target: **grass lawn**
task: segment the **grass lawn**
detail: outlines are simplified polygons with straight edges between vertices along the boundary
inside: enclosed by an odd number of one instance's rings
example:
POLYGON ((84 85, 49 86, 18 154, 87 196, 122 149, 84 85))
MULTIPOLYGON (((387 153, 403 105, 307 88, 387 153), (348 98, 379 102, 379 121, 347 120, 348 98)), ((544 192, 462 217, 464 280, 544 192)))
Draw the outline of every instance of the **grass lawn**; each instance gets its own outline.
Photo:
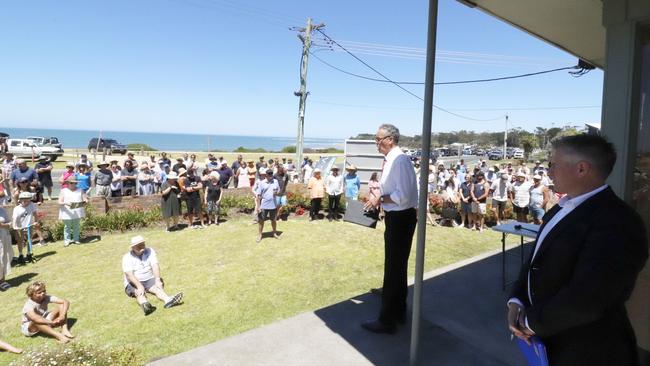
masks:
MULTIPOLYGON (((201 230, 185 230, 168 234, 158 229, 106 235, 99 242, 63 248, 62 241, 34 250, 41 258, 37 263, 14 268, 8 279, 13 285, 22 280, 18 286, 1 293, 0 321, 1 339, 28 350, 46 343, 54 345, 56 341, 40 337, 28 338, 20 334, 20 311, 26 299, 24 289, 33 280, 46 280, 48 293, 71 300, 70 318, 78 319, 71 330, 77 337, 75 342, 87 342, 102 345, 133 345, 140 349, 145 360, 182 352, 271 322, 342 301, 381 285, 383 266, 383 224, 374 230, 343 222, 310 221, 300 218, 278 223, 278 229, 283 231, 282 240, 266 238, 259 244, 255 243, 256 229, 246 217, 201 230), (146 318, 135 301, 126 297, 122 287, 121 256, 129 250, 129 238, 141 233, 158 253, 168 292, 184 291, 185 304, 166 310, 156 299, 151 299, 158 310, 146 318)), ((425 270, 429 270, 500 247, 500 235, 490 231, 479 233, 463 229, 435 228, 428 226, 425 270)), ((0 364, 7 364, 17 356, 2 352, 0 356, 0 364)), ((415 249, 414 244, 410 268, 411 276, 414 270, 415 249)))

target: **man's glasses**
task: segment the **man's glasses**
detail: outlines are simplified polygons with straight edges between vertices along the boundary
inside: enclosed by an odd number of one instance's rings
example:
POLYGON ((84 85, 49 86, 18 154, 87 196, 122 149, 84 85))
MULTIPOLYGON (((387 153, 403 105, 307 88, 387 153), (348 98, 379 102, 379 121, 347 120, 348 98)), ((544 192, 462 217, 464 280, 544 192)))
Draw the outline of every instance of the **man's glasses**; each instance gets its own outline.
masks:
POLYGON ((375 139, 374 139, 376 143, 380 143, 381 142, 387 138, 389 138, 392 136, 387 136, 381 137, 375 136, 375 139))

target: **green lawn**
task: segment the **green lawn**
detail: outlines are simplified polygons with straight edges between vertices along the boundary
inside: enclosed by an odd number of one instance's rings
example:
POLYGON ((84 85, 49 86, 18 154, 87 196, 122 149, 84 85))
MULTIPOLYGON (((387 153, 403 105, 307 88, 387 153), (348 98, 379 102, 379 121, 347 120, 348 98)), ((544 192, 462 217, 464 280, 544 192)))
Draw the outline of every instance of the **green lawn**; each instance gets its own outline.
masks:
MULTIPOLYGON (((9 280, 33 274, 31 280, 46 280, 49 293, 71 300, 70 317, 78 319, 71 331, 77 336, 76 342, 89 342, 101 345, 135 345, 141 350, 145 359, 174 354, 281 319, 339 302, 381 285, 383 266, 383 225, 374 230, 343 222, 309 222, 301 218, 279 223, 279 230, 283 231, 282 240, 266 238, 259 244, 255 243, 256 229, 246 217, 204 229, 165 233, 161 229, 105 235, 100 242, 64 248, 61 242, 35 249, 35 253, 43 257, 35 264, 14 268, 9 280), (124 295, 122 286, 121 257, 128 250, 130 237, 136 234, 144 235, 149 245, 157 250, 168 292, 184 291, 185 304, 166 310, 158 300, 151 300, 159 309, 146 318, 135 302, 124 295)), ((490 231, 479 233, 463 229, 428 227, 426 259, 426 271, 500 247, 500 235, 490 231)), ((2 339, 25 349, 33 349, 51 340, 40 337, 26 338, 20 334, 20 310, 25 301, 27 281, 1 294, 0 325, 2 339)), ((0 364, 7 364, 18 356, 0 352, 0 364)), ((415 248, 414 244, 409 271, 414 272, 415 248)))

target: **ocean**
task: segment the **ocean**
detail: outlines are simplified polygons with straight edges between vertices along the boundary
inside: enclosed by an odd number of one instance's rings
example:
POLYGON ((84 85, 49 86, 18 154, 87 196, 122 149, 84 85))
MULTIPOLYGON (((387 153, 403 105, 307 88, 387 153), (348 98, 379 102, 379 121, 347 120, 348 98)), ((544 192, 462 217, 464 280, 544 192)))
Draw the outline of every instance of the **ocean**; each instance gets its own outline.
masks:
MULTIPOLYGON (((161 151, 232 151, 240 146, 249 149, 261 148, 268 151, 278 151, 287 146, 293 146, 296 142, 296 137, 275 137, 253 136, 183 134, 112 131, 102 131, 102 137, 114 139, 123 144, 143 143, 161 151)), ((11 138, 23 138, 31 136, 57 137, 62 144, 64 149, 69 148, 87 148, 90 139, 99 135, 99 131, 26 128, 10 128, 0 127, 0 132, 8 133, 11 138)), ((344 139, 314 138, 305 138, 305 148, 333 148, 343 149, 344 139)))

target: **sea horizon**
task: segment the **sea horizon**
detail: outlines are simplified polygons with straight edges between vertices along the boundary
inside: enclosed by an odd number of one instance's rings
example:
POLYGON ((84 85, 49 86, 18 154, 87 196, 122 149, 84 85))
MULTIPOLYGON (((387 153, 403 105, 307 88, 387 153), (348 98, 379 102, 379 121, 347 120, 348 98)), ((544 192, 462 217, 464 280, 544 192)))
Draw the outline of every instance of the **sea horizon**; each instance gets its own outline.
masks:
MULTIPOLYGON (((251 149, 260 148, 269 151, 278 151, 287 146, 295 146, 296 137, 211 134, 201 134, 150 132, 118 131, 101 131, 101 137, 106 138, 112 138, 125 145, 137 143, 146 144, 157 150, 178 151, 232 151, 240 147, 251 149)), ((25 138, 29 136, 57 137, 62 144, 64 149, 68 148, 87 149, 90 138, 99 137, 100 131, 94 130, 53 129, 45 128, 23 128, 7 127, 0 129, 0 132, 8 133, 11 138, 25 138)), ((332 148, 343 149, 344 139, 340 138, 322 138, 304 137, 305 148, 332 148)))

